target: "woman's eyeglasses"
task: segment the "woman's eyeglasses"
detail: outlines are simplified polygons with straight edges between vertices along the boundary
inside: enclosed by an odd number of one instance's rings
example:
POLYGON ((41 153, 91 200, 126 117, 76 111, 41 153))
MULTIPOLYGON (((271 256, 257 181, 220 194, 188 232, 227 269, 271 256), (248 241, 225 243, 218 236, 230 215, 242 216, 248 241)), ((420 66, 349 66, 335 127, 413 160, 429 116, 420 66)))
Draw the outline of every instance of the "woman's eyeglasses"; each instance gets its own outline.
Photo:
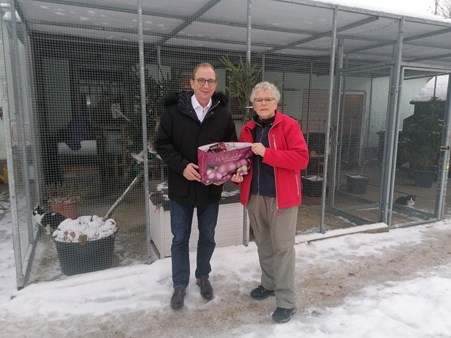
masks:
POLYGON ((211 79, 198 78, 199 79, 195 79, 200 86, 204 86, 206 82, 209 85, 207 86, 211 86, 215 84, 216 84, 217 80, 211 79))
POLYGON ((268 103, 272 102, 272 101, 276 99, 273 98, 257 98, 252 101, 255 103, 259 103, 259 104, 263 102, 268 103))

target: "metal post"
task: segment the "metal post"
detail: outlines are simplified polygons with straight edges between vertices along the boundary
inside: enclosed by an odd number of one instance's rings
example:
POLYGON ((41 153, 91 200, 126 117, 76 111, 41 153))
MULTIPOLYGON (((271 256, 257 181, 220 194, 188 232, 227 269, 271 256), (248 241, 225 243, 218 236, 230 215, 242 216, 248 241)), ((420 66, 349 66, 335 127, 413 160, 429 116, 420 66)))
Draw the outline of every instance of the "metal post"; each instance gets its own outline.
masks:
POLYGON ((330 131, 331 123, 331 117, 333 94, 334 83, 335 63, 335 59, 337 36, 337 8, 334 8, 333 15, 332 41, 331 45, 330 68, 329 75, 330 73, 329 90, 328 113, 326 126, 325 141, 324 165, 323 176, 322 196, 321 201, 320 231, 321 233, 325 233, 325 207, 326 199, 328 166, 329 148, 330 131))
POLYGON ((252 64, 251 63, 251 14, 252 0, 248 0, 247 3, 247 41, 246 60, 248 65, 252 64))
POLYGON ((332 165, 332 169, 331 190, 332 191, 329 203, 329 205, 334 206, 335 202, 335 193, 337 185, 340 181, 340 172, 341 172, 339 163, 341 162, 341 147, 338 146, 339 136, 338 132, 340 128, 340 116, 344 115, 340 108, 341 104, 341 96, 343 85, 343 69, 344 47, 343 40, 339 38, 338 43, 338 66, 339 68, 338 85, 336 89, 335 95, 337 102, 337 109, 336 122, 334 128, 334 153, 332 165))
POLYGON ((27 89, 27 98, 29 111, 31 144, 33 145, 32 160, 33 167, 34 185, 34 189, 36 189, 36 195, 39 199, 42 194, 42 174, 38 170, 41 166, 41 160, 37 153, 37 146, 39 143, 39 151, 41 151, 42 146, 40 142, 38 142, 36 136, 36 132, 38 124, 37 116, 35 116, 36 109, 35 98, 33 90, 34 84, 34 76, 32 64, 32 55, 30 43, 30 38, 28 34, 24 37, 24 43, 27 57, 25 58, 28 60, 27 65, 28 66, 26 70, 27 74, 27 89))
POLYGON ((382 172, 381 183, 382 181, 380 200, 379 221, 391 225, 391 211, 394 186, 396 163, 396 152, 394 149, 398 137, 399 103, 399 97, 401 72, 402 52, 403 40, 405 20, 400 18, 398 30, 398 42, 394 51, 394 60, 391 73, 390 82, 390 95, 388 107, 388 113, 386 127, 384 153, 384 164, 382 172))
POLYGON ((148 167, 147 134, 146 94, 145 79, 144 47, 143 38, 143 30, 142 7, 142 0, 137 0, 138 8, 138 38, 139 54, 140 76, 141 113, 142 121, 142 138, 144 153, 144 162, 143 164, 144 168, 145 208, 146 217, 147 253, 149 258, 153 261, 153 252, 151 244, 150 223, 150 207, 149 194, 148 167))
MULTIPOLYGON (((21 103, 19 97, 20 93, 18 88, 19 84, 14 80, 19 78, 18 73, 19 67, 18 60, 19 58, 17 50, 17 36, 16 13, 14 0, 11 3, 11 39, 9 39, 10 43, 10 55, 12 74, 14 110, 13 110, 16 117, 16 127, 18 139, 18 147, 22 153, 21 160, 22 167, 25 168, 26 163, 25 152, 25 136, 23 128, 24 127, 21 109, 21 103)), ((13 176, 9 180, 12 184, 9 185, 10 193, 10 201, 11 215, 13 223, 13 237, 16 239, 13 241, 16 269, 16 277, 18 288, 25 286, 24 263, 22 253, 22 244, 20 234, 18 212, 17 205, 18 203, 15 177, 13 176)), ((28 180, 28 173, 25 171, 23 180, 28 180)), ((13 168, 9 168, 10 175, 13 175, 14 165, 13 168)), ((8 122, 7 128, 11 128, 10 119, 8 122)), ((9 110, 9 115, 11 115, 11 110, 9 110)))
MULTIPOLYGON (((251 16, 252 0, 248 0, 247 3, 247 48, 246 57, 247 65, 251 65, 251 16)), ((247 246, 249 241, 249 225, 247 221, 248 217, 247 216, 247 209, 245 206, 243 209, 243 245, 247 246)))
POLYGON ((448 80, 446 105, 444 115, 445 123, 445 127, 443 131, 442 138, 442 145, 440 149, 442 153, 440 166, 439 169, 439 183, 440 181, 439 189, 437 193, 437 198, 435 211, 435 215, 439 221, 440 220, 443 219, 445 211, 444 209, 444 205, 446 197, 446 193, 448 177, 450 156, 450 145, 449 143, 451 131, 451 76, 448 74, 448 80))

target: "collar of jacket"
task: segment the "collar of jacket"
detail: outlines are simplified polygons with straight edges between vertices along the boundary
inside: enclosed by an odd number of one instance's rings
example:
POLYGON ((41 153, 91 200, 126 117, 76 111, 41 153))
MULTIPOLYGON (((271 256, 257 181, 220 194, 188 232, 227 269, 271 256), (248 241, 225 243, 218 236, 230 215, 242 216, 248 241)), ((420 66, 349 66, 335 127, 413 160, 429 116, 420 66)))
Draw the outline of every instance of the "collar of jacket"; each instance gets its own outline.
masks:
POLYGON ((273 123, 274 123, 275 119, 277 115, 277 110, 274 116, 270 118, 265 120, 261 120, 259 116, 256 113, 252 118, 256 124, 261 126, 264 127, 273 123))
MULTIPOLYGON (((257 115, 255 114, 247 124, 247 125, 250 129, 254 129, 258 123, 255 121, 259 121, 259 119, 257 115)), ((276 113, 272 122, 273 126, 277 124, 281 121, 282 117, 283 114, 279 111, 276 108, 276 113)))
MULTIPOLYGON (((191 100, 191 96, 193 95, 193 91, 183 91, 179 92, 171 92, 166 95, 164 99, 164 106, 167 107, 178 105, 182 109, 188 108, 192 109, 191 100)), ((220 106, 227 107, 227 97, 221 92, 215 92, 212 97, 212 107, 220 106)))

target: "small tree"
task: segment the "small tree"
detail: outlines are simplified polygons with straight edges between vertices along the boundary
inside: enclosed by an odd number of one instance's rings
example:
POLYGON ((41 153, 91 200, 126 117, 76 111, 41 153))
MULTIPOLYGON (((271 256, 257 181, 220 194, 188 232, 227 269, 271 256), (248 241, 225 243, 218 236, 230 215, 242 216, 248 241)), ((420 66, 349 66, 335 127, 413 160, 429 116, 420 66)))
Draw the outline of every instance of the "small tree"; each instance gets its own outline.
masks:
MULTIPOLYGON (((145 69, 144 80, 145 80, 146 100, 146 117, 149 142, 152 144, 156 134, 156 129, 164 109, 163 98, 167 93, 178 89, 179 80, 178 76, 172 77, 169 73, 165 75, 160 69, 160 76, 157 80, 151 75, 148 69, 145 69)), ((130 72, 131 78, 130 82, 133 93, 133 128, 134 126, 133 134, 134 138, 133 143, 139 145, 142 139, 141 135, 141 113, 140 72, 139 65, 134 65, 130 72)))
POLYGON ((418 169, 436 169, 440 155, 440 146, 442 139, 442 133, 444 125, 443 115, 444 109, 444 102, 438 98, 434 97, 426 103, 423 103, 416 113, 416 119, 410 124, 404 127, 400 139, 398 151, 398 156, 399 163, 404 163, 408 162, 411 168, 418 169))
POLYGON ((218 58, 228 73, 227 78, 228 82, 226 86, 227 91, 232 97, 237 99, 243 122, 244 123, 248 121, 250 117, 250 110, 246 108, 250 103, 249 99, 253 88, 257 84, 261 70, 257 65, 249 65, 240 57, 238 65, 234 65, 228 56, 223 56, 218 58))

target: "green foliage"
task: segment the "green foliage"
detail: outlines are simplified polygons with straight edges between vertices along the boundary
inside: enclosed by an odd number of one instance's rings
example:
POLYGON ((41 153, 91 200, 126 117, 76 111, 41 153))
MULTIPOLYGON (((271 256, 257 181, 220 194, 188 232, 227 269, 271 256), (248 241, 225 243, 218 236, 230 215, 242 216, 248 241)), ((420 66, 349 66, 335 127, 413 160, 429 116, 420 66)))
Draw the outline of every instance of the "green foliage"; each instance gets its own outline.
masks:
POLYGON ((245 108, 251 104, 249 100, 253 87, 257 84, 261 70, 257 65, 248 65, 241 57, 238 64, 234 65, 228 56, 221 56, 219 59, 228 74, 227 77, 228 83, 226 86, 227 91, 232 97, 237 99, 239 106, 239 108, 243 118, 243 123, 247 122, 250 117, 250 110, 245 108))
MULTIPOLYGON (((146 120, 149 140, 151 144, 156 136, 156 131, 159 121, 164 109, 163 99, 170 91, 174 91, 178 89, 178 77, 171 78, 171 73, 165 74, 160 70, 160 76, 156 79, 150 75, 149 69, 145 69, 144 73, 145 91, 146 97, 145 101, 146 105, 146 120)), ((141 113, 141 96, 140 73, 140 69, 139 65, 135 65, 131 68, 130 76, 131 89, 133 94, 133 123, 135 127, 133 132, 134 138, 133 143, 138 145, 142 144, 141 113)))

